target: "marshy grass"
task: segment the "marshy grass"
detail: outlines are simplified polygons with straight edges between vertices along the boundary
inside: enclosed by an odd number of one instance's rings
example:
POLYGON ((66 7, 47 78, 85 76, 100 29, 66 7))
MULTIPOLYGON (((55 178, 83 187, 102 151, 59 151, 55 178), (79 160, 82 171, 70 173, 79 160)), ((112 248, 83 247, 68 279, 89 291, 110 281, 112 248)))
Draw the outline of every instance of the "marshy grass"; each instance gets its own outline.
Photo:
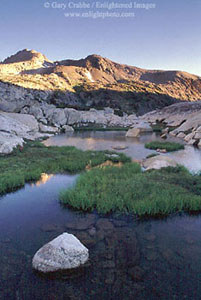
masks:
POLYGON ((153 154, 148 154, 150 155, 146 156, 146 160, 147 159, 161 155, 158 153, 151 153, 153 154))
POLYGON ((171 142, 163 142, 157 141, 153 141, 145 144, 145 148, 153 150, 161 149, 165 149, 168 152, 170 152, 184 149, 184 145, 179 143, 171 142))
POLYGON ((109 127, 105 128, 101 127, 89 127, 86 126, 82 127, 74 127, 74 129, 76 132, 85 131, 127 131, 130 129, 127 127, 128 128, 124 127, 126 128, 120 127, 109 127))
POLYGON ((42 173, 62 173, 66 172, 71 173, 76 173, 85 170, 86 166, 90 166, 93 167, 103 163, 108 160, 115 162, 122 162, 122 163, 130 161, 130 158, 126 157, 123 153, 117 154, 113 156, 115 152, 103 151, 84 151, 77 149, 74 147, 47 147, 39 142, 27 142, 23 148, 24 149, 17 148, 12 154, 4 156, 0 156, 0 194, 4 194, 24 186, 25 182, 35 181, 40 179, 42 173))
POLYGON ((94 169, 84 174, 79 177, 75 186, 68 190, 60 192, 60 202, 78 210, 89 211, 97 210, 100 213, 109 213, 113 212, 132 213, 141 216, 149 215, 153 216, 158 215, 167 215, 174 212, 181 211, 197 211, 201 210, 201 176, 193 176, 184 167, 168 168, 146 172, 142 172, 140 166, 135 163, 126 163, 120 169, 115 167, 107 167, 104 169, 94 169))

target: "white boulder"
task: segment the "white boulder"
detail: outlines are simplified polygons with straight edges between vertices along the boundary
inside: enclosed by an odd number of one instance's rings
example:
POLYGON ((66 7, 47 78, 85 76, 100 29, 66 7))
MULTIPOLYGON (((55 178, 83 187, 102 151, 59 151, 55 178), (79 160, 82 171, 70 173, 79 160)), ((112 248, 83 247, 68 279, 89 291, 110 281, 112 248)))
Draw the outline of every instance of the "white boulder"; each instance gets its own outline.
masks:
POLYGON ((167 156, 158 155, 160 156, 155 156, 147 159, 143 162, 143 166, 146 170, 155 169, 159 169, 167 167, 175 167, 177 166, 177 162, 173 159, 167 156))
POLYGON ((56 272, 54 271, 73 269, 82 266, 88 260, 89 256, 88 250, 73 234, 63 233, 53 240, 46 244, 41 248, 37 251, 33 258, 32 263, 33 268, 37 270, 45 273, 50 272, 56 272))
POLYGON ((133 126, 133 128, 141 129, 140 130, 140 132, 152 132, 153 130, 149 123, 145 121, 139 120, 138 121, 137 120, 133 126))
POLYGON ((29 134, 33 134, 39 131, 38 123, 34 116, 25 114, 11 113, 0 112, 0 131, 3 131, 9 133, 14 134, 18 136, 23 137, 27 136, 29 134))
POLYGON ((67 121, 64 109, 60 109, 58 108, 54 110, 52 115, 52 119, 51 120, 52 124, 59 127, 66 124, 67 121))
POLYGON ((66 132, 74 132, 74 128, 68 125, 64 125, 62 128, 66 134, 66 132))
POLYGON ((19 144, 19 146, 23 146, 23 144, 24 140, 20 137, 16 136, 15 135, 4 132, 0 132, 0 153, 3 154, 8 154, 12 152, 14 148, 16 148, 19 144))
POLYGON ((138 137, 140 134, 140 129, 136 128, 131 128, 133 129, 129 129, 126 134, 126 137, 138 137))
POLYGON ((44 125, 43 123, 39 123, 39 128, 40 132, 45 133, 50 133, 54 134, 59 132, 59 131, 58 127, 48 126, 44 125))

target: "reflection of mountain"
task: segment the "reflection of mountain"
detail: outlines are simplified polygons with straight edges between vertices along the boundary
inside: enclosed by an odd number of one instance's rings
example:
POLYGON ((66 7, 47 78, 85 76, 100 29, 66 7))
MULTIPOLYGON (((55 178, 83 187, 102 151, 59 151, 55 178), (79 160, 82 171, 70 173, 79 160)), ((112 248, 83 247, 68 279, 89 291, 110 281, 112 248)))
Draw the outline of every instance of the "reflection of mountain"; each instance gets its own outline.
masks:
POLYGON ((39 186, 46 183, 47 182, 55 175, 51 174, 42 173, 41 176, 40 180, 35 183, 34 185, 39 186))
POLYGON ((90 55, 84 59, 76 60, 66 60, 53 62, 48 59, 42 54, 35 51, 25 49, 10 57, 3 61, 0 65, 0 81, 7 82, 30 89, 37 89, 45 92, 49 94, 49 101, 61 106, 73 106, 77 108, 95 107, 96 108, 108 106, 128 112, 133 111, 139 111, 143 113, 143 110, 147 111, 165 106, 181 100, 201 100, 201 78, 197 76, 184 72, 178 71, 169 71, 147 70, 114 62, 98 55, 90 55))

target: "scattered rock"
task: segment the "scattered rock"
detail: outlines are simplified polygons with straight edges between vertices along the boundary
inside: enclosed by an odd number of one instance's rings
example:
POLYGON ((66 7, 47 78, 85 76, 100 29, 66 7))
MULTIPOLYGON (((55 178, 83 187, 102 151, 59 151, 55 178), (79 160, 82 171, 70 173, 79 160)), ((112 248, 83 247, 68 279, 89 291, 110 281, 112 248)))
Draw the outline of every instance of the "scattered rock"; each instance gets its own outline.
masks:
POLYGON ((94 236, 96 235, 96 229, 93 225, 88 231, 89 235, 93 237, 94 236))
POLYGON ((117 154, 106 154, 107 157, 112 158, 119 158, 119 155, 117 154))
POLYGON ((40 228, 42 231, 47 232, 52 232, 57 230, 58 229, 58 225, 54 224, 43 224, 40 228))
POLYGON ((18 147, 16 146, 20 146, 22 147, 24 142, 23 138, 19 137, 15 135, 4 132, 0 132, 0 153, 4 154, 8 154, 12 152, 14 148, 18 147))
POLYGON ((189 134, 185 136, 184 140, 187 142, 191 141, 195 135, 195 134, 196 133, 193 132, 189 133, 189 134))
POLYGON ((128 272, 130 276, 131 276, 134 281, 142 281, 144 276, 145 272, 141 267, 137 266, 134 267, 130 269, 129 270, 128 272))
POLYGON ((139 137, 140 133, 141 132, 139 128, 132 128, 131 130, 130 128, 126 134, 126 137, 139 137))
POLYGON ((83 232, 79 232, 75 233, 76 237, 87 247, 91 247, 95 245, 96 243, 95 239, 93 239, 87 232, 81 231, 83 232))
POLYGON ((65 224, 65 226, 67 229, 84 230, 88 229, 90 227, 95 223, 95 219, 96 219, 95 215, 89 214, 88 214, 84 217, 82 217, 67 221, 69 222, 65 224))
POLYGON ((186 136, 186 134, 182 132, 181 132, 176 136, 179 138, 180 138, 184 139, 186 136))
POLYGON ((105 236, 105 232, 102 230, 98 230, 96 236, 98 241, 100 241, 104 240, 105 236))
POLYGON ((167 150, 166 149, 162 149, 158 148, 156 151, 160 153, 167 153, 167 150))
POLYGON ((150 251, 146 254, 145 255, 146 259, 149 261, 155 261, 158 257, 157 253, 152 251, 150 251))
POLYGON ((193 138, 194 139, 192 139, 188 141, 188 145, 196 145, 197 144, 197 140, 193 138))
POLYGON ((196 132, 194 138, 196 140, 200 140, 201 138, 201 132, 196 132))
POLYGON ((184 239, 186 243, 189 243, 187 244, 191 245, 195 244, 195 239, 190 236, 186 236, 184 239))
POLYGON ((111 260, 107 260, 109 261, 104 261, 102 264, 102 268, 106 269, 115 268, 115 262, 111 260))
POLYGON ((124 146, 118 145, 120 146, 113 146, 112 148, 115 150, 124 150, 128 148, 128 146, 124 146))
POLYGON ((148 234, 150 235, 146 235, 145 238, 147 241, 151 241, 152 242, 156 240, 156 235, 154 234, 148 234))
POLYGON ((114 229, 114 225, 109 220, 102 218, 103 219, 99 219, 96 223, 96 227, 100 230, 105 231, 113 231, 114 229))
POLYGON ((166 139, 167 139, 167 133, 163 133, 161 136, 161 138, 166 139))
POLYGON ((65 133, 70 132, 74 132, 74 131, 73 127, 68 125, 65 125, 61 128, 63 129, 65 133))
POLYGON ((55 109, 53 112, 51 119, 51 121, 54 126, 58 126, 59 127, 65 125, 67 121, 64 109, 55 109))
POLYGON ((113 220, 113 225, 114 223, 115 227, 125 227, 127 225, 125 221, 119 220, 113 220))
POLYGON ((201 140, 200 140, 197 145, 200 149, 201 147, 201 140))
POLYGON ((47 126, 41 123, 39 123, 39 128, 40 132, 44 133, 48 133, 52 134, 50 133, 54 134, 59 132, 59 129, 57 127, 47 126))

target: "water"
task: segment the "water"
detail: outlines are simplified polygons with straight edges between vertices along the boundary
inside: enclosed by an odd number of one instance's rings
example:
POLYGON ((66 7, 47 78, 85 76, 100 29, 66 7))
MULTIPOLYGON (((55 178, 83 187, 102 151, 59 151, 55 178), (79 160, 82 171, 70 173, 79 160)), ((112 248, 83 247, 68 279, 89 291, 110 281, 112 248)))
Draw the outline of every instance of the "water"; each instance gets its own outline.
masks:
MULTIPOLYGON (((144 145, 146 143, 154 140, 165 141, 155 134, 157 133, 145 134, 137 138, 125 138, 125 132, 119 131, 87 131, 85 132, 79 132, 57 135, 48 139, 44 143, 45 145, 50 146, 56 145, 57 146, 74 146, 80 149, 85 150, 110 150, 114 151, 114 147, 124 146, 127 147, 126 149, 121 151, 129 156, 133 159, 138 160, 142 160, 147 156, 152 153, 156 153, 156 151, 150 150, 145 148, 144 145)), ((184 150, 174 152, 165 154, 175 159, 178 163, 183 165, 187 167, 190 171, 196 173, 201 170, 201 151, 193 146, 186 145, 184 150)), ((174 141, 182 143, 182 140, 170 137, 169 136, 168 141, 174 141)))
POLYGON ((131 216, 125 217, 109 216, 105 218, 96 214, 84 214, 63 207, 59 204, 58 197, 59 191, 63 188, 70 187, 75 183, 77 176, 63 175, 48 176, 44 174, 42 180, 36 184, 28 184, 22 189, 14 193, 6 195, 0 198, 0 275, 0 299, 21 299, 25 300, 40 299, 136 299, 201 299, 201 216, 175 215, 162 220, 136 220, 131 216), (90 263, 79 277, 66 278, 64 275, 59 277, 47 277, 41 276, 33 271, 31 265, 31 260, 35 252, 47 242, 65 231, 75 234, 89 249, 90 257, 90 263))

